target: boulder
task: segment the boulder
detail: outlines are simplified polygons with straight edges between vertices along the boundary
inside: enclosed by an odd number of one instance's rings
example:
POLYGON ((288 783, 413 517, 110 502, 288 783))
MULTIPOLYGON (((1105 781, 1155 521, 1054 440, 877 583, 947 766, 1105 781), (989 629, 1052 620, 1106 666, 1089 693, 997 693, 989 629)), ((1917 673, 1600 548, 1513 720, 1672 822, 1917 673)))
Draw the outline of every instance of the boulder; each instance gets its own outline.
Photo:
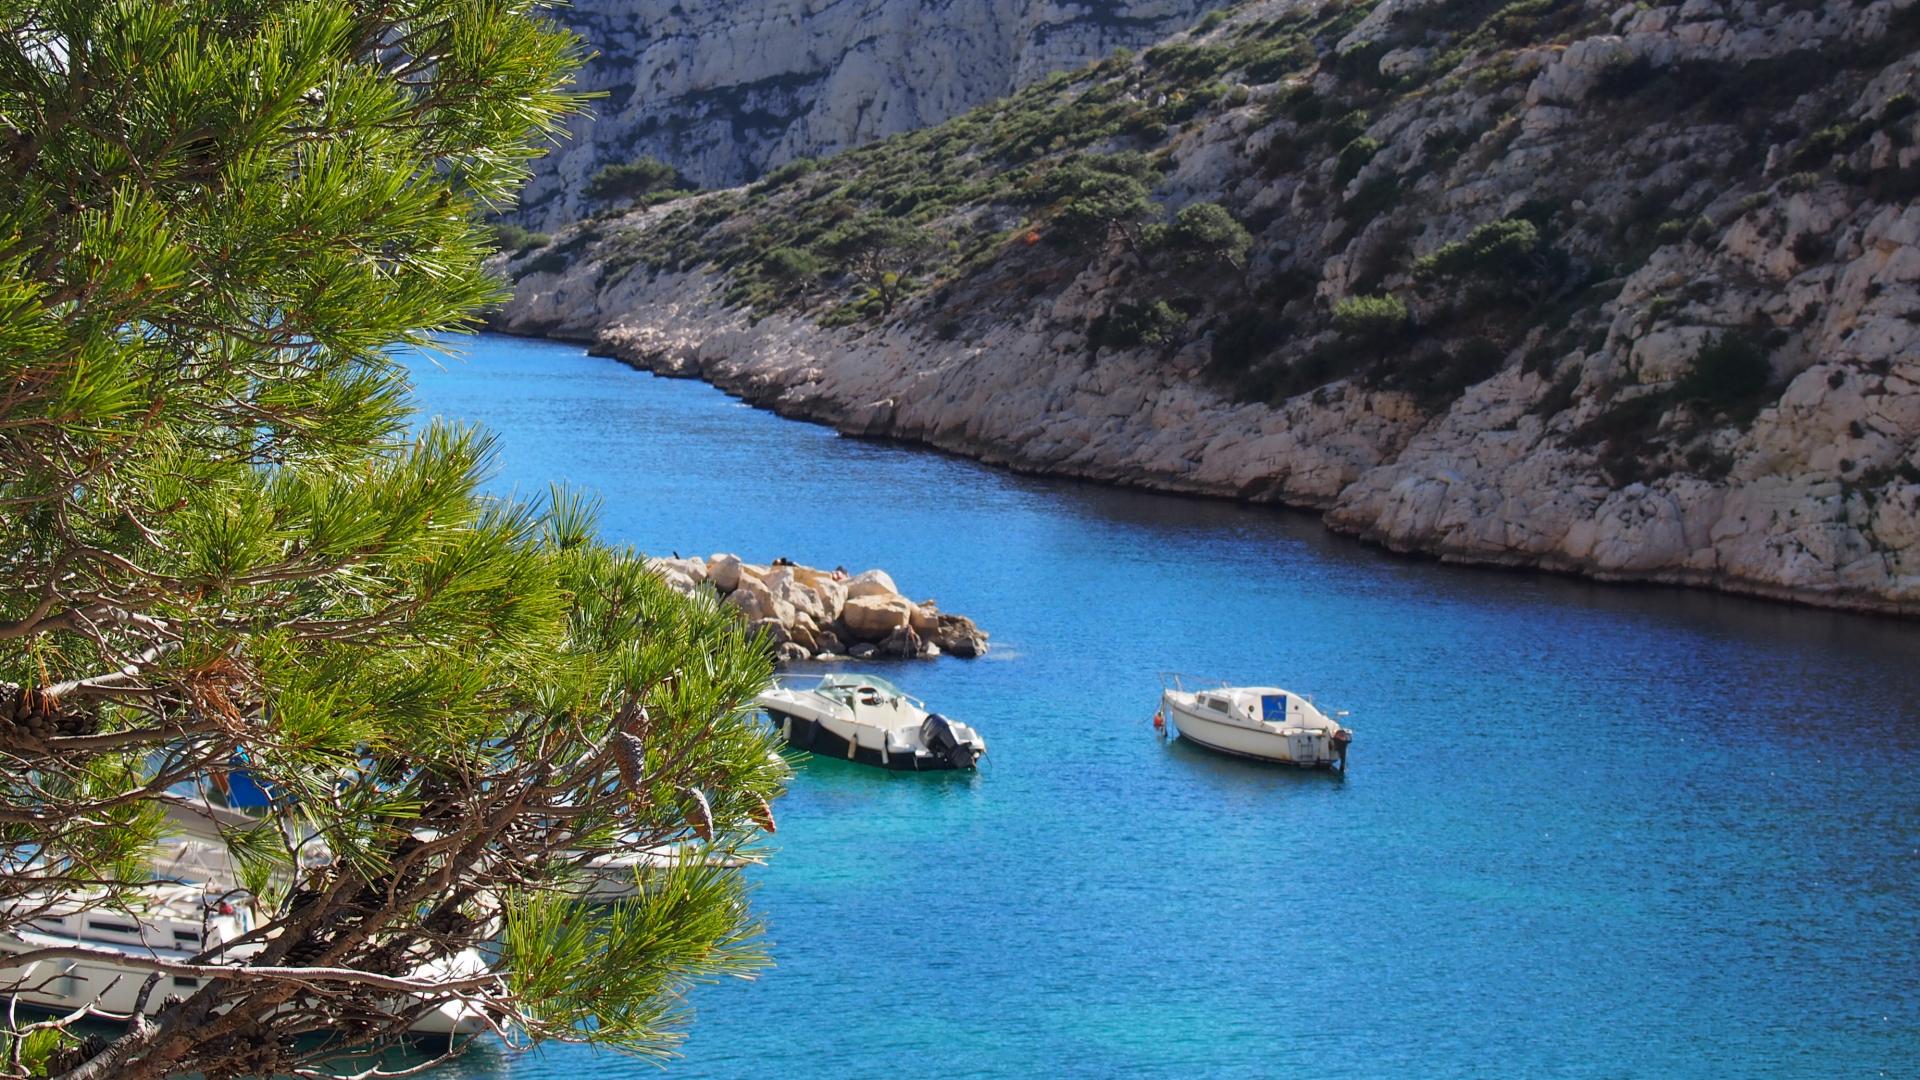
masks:
POLYGON ((849 598, 842 610, 841 621, 855 640, 873 642, 882 641, 896 629, 908 626, 912 604, 903 597, 893 596, 869 595, 849 598))
POLYGON ((723 594, 732 592, 737 588, 740 580, 741 560, 732 554, 715 554, 708 559, 705 569, 706 579, 712 582, 723 594))
POLYGON ((763 618, 752 622, 751 629, 756 632, 764 633, 769 640, 777 646, 793 643, 791 634, 786 624, 775 618, 763 618))
POLYGON ((909 624, 915 632, 924 637, 934 634, 937 630, 939 613, 933 601, 927 600, 911 608, 909 615, 909 624))
POLYGON ((830 630, 821 630, 815 636, 815 650, 818 655, 842 654, 847 650, 844 642, 830 630))
POLYGON ((813 593, 820 613, 815 617, 824 624, 838 617, 847 597, 847 589, 845 580, 835 580, 830 572, 808 567, 797 566, 789 568, 795 581, 813 593))
POLYGON ((876 657, 878 650, 875 644, 869 643, 861 643, 853 646, 849 655, 856 660, 866 660, 876 657))
POLYGON ((777 597, 757 579, 743 574, 738 588, 727 595, 726 602, 740 609, 750 622, 771 619, 790 626, 795 620, 796 610, 792 605, 777 597))
POLYGON ((933 638, 934 643, 945 652, 960 658, 974 658, 984 654, 988 648, 987 641, 988 635, 970 619, 964 616, 941 613, 938 617, 938 625, 933 638))
POLYGON ((776 650, 776 659, 783 663, 808 660, 811 655, 806 648, 795 642, 786 642, 779 645, 776 650))
POLYGON ((769 612, 767 605, 759 593, 749 590, 735 590, 724 597, 723 604, 737 608, 748 622, 752 622, 768 616, 769 612))
POLYGON ((666 578, 681 578, 695 584, 705 581, 707 577, 706 563, 702 560, 693 558, 648 558, 645 563, 649 569, 666 578))
POLYGON ((871 569, 851 578, 846 584, 846 592, 848 599, 872 596, 897 596, 899 591, 891 577, 883 570, 871 569))
POLYGON ((654 566, 650 564, 650 569, 675 591, 685 595, 691 595, 700 585, 698 580, 689 576, 679 568, 667 565, 654 566))
POLYGON ((922 641, 919 635, 908 625, 902 625, 895 628, 878 646, 878 651, 881 656, 903 659, 917 658, 921 651, 922 641))
POLYGON ((817 623, 831 621, 838 612, 829 610, 819 593, 812 587, 800 580, 791 568, 782 567, 771 571, 761 580, 771 594, 777 599, 790 605, 798 611, 812 616, 817 623))
POLYGON ((805 647, 811 652, 818 651, 818 640, 819 630, 815 620, 803 611, 798 611, 792 623, 787 628, 789 635, 793 641, 805 647))

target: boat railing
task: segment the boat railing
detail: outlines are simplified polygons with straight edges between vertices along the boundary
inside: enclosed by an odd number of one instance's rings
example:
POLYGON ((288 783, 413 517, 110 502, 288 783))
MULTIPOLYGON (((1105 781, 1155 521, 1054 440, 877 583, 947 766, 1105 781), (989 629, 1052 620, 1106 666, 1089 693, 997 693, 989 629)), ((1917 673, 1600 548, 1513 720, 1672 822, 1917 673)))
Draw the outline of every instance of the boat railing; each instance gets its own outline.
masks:
POLYGON ((814 672, 812 673, 785 673, 774 676, 769 688, 781 690, 808 690, 817 688, 831 673, 814 672))
POLYGON ((1164 671, 1157 673, 1163 689, 1169 689, 1177 692, 1188 693, 1204 689, 1215 689, 1226 688, 1232 685, 1226 680, 1212 677, 1180 672, 1164 671))

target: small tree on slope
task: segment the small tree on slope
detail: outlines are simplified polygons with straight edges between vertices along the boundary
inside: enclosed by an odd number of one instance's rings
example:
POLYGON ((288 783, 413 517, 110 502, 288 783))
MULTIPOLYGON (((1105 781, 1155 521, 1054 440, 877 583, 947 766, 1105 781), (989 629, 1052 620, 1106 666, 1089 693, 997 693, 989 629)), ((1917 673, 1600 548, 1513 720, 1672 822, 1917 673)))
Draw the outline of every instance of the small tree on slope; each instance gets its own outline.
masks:
MULTIPOLYGON (((103 1048, 37 1034, 0 1038, 0 1072, 102 1077, 316 1075, 394 1039, 437 1004, 463 1002, 517 1041, 584 1039, 647 1055, 667 1052, 685 983, 753 968, 755 927, 736 874, 704 859, 640 880, 635 900, 591 910, 570 899, 582 863, 616 849, 700 839, 725 852, 756 836, 783 771, 743 708, 770 673, 766 653, 715 606, 676 597, 629 554, 598 545, 585 501, 562 491, 539 507, 481 497, 490 444, 482 433, 437 424, 410 434, 406 378, 388 352, 467 325, 501 290, 480 269, 489 236, 479 214, 506 205, 530 158, 578 100, 565 90, 581 48, 524 0, 203 0, 188 4, 0 0, 0 162, 9 194, 0 203, 0 765, 0 940, 62 898, 131 911, 144 892, 164 789, 212 789, 240 769, 273 796, 262 827, 231 837, 241 875, 257 897, 258 929, 220 952, 137 961, 147 1014, 103 1048), (475 974, 442 962, 498 936, 495 969, 475 974), (290 841, 322 837, 327 865, 297 867, 290 841)), ((91 955, 80 945, 31 948, 7 962, 59 964, 91 955)))

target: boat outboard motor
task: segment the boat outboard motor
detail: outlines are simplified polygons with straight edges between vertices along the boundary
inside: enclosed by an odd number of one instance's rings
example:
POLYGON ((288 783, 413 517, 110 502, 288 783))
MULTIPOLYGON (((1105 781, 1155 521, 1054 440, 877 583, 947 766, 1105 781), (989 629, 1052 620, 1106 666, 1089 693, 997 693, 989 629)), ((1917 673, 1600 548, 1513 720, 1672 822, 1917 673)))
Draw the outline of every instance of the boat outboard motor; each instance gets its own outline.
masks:
POLYGON ((973 767, 979 755, 973 746, 962 741, 954 731, 950 720, 939 714, 929 714, 921 726, 921 735, 924 743, 931 752, 959 770, 973 767))

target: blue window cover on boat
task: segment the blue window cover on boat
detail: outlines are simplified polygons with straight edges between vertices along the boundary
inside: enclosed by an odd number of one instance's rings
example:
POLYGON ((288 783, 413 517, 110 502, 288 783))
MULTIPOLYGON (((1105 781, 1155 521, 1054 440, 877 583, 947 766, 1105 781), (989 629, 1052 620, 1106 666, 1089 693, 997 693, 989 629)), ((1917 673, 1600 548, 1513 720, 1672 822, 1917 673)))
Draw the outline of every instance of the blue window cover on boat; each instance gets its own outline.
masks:
POLYGON ((236 755, 231 763, 234 767, 227 773, 228 793, 228 805, 235 808, 263 808, 271 805, 272 797, 271 791, 255 780, 245 767, 247 763, 244 756, 236 755))
POLYGON ((1266 721, 1284 721, 1287 713, 1286 700, 1286 694, 1278 695, 1262 695, 1262 719, 1266 721))

